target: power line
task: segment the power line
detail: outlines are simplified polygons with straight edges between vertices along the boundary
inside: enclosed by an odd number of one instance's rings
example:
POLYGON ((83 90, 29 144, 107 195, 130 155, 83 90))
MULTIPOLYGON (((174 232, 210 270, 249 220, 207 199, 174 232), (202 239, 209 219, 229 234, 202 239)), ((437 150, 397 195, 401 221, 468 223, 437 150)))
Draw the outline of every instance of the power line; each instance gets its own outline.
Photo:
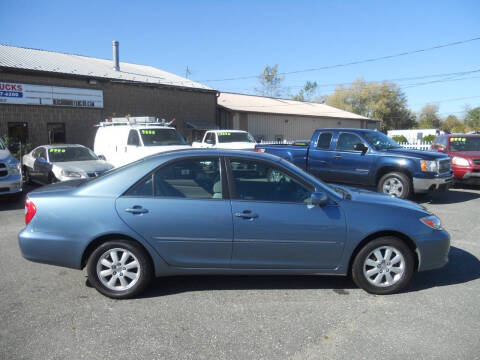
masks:
MULTIPOLYGON (((458 45, 480 40, 480 36, 472 38, 438 45, 431 47, 409 51, 394 54, 354 61, 332 65, 328 65, 314 68, 279 73, 279 75, 286 75, 325 70, 330 69, 349 66, 378 61, 383 60, 425 52, 458 45)), ((250 75, 246 76, 242 76, 220 79, 216 79, 198 80, 198 82, 210 82, 231 81, 258 78, 258 75, 250 75)))
MULTIPOLYGON (((472 70, 460 72, 456 72, 435 74, 424 75, 404 77, 400 78, 386 79, 379 80, 365 81, 365 83, 386 82, 398 82, 412 80, 418 80, 438 77, 457 76, 462 76, 471 74, 476 73, 480 73, 480 69, 472 70)), ((342 83, 333 83, 317 84, 317 87, 334 87, 342 85, 350 85, 354 82, 344 82, 342 83)), ((223 88, 226 90, 243 90, 250 91, 252 88, 223 88)), ((298 88, 304 88, 305 84, 303 85, 296 85, 286 86, 287 89, 298 88)))

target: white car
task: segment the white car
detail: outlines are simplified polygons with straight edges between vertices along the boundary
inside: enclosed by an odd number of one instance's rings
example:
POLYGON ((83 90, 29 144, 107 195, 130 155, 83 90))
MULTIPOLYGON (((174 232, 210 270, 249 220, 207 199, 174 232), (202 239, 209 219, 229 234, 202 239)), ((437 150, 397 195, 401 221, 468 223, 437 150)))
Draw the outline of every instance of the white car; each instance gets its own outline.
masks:
POLYGON ((252 135, 246 131, 238 130, 212 130, 206 132, 201 142, 193 142, 191 147, 204 148, 234 149, 239 150, 252 150, 255 148, 256 142, 252 135))
POLYGON ((129 118, 114 118, 110 121, 103 122, 99 124, 95 138, 94 145, 94 152, 98 155, 103 157, 116 167, 127 164, 153 154, 167 151, 187 148, 191 148, 186 142, 184 138, 174 127, 168 126, 168 123, 161 123, 152 117, 131 117, 129 118))
POLYGON ((46 184, 76 179, 96 177, 113 168, 112 165, 96 156, 89 148, 80 145, 59 144, 61 145, 48 145, 40 146, 34 149, 29 153, 23 156, 23 167, 25 182, 33 182, 41 184, 46 184))
POLYGON ((22 192, 22 177, 20 169, 20 163, 16 158, 12 156, 7 147, 4 141, 0 137, 0 195, 18 194, 22 192))

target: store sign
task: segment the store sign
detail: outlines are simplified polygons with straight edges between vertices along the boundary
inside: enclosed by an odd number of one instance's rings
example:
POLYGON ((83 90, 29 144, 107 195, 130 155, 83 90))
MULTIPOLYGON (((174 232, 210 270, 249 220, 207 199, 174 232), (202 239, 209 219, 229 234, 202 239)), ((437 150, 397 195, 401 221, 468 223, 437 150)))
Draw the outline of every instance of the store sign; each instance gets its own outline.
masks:
POLYGON ((103 91, 101 90, 60 87, 1 82, 0 83, 0 104, 44 105, 74 107, 103 108, 103 91))

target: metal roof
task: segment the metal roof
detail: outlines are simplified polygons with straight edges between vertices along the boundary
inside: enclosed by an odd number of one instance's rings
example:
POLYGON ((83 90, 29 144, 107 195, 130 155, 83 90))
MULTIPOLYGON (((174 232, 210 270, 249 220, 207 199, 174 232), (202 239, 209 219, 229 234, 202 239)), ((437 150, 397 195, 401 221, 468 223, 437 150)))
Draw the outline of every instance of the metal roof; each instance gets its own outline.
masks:
POLYGON ((316 117, 323 117, 355 119, 367 120, 372 121, 377 121, 346 111, 324 104, 291 100, 250 95, 230 93, 221 93, 218 99, 218 105, 233 111, 279 114, 288 115, 296 115, 316 117))
POLYGON ((41 71, 80 76, 85 76, 95 78, 102 78, 120 81, 134 82, 191 88, 207 90, 215 90, 207 86, 156 68, 151 66, 120 62, 120 70, 116 71, 112 60, 103 59, 71 54, 19 47, 0 44, 0 67, 37 71, 41 71))

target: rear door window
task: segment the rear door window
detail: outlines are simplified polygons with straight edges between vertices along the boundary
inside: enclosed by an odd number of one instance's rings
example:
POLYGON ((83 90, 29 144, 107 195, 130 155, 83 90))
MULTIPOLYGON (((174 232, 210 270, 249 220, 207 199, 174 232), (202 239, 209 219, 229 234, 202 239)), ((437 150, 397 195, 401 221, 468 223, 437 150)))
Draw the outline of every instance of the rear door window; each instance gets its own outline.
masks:
POLYGON ((322 150, 329 150, 332 137, 332 133, 330 133, 324 132, 326 133, 321 133, 318 139, 317 145, 317 149, 322 150))
POLYGON ((137 130, 130 130, 128 138, 127 145, 135 146, 139 146, 140 144, 140 142, 138 132, 137 130))

